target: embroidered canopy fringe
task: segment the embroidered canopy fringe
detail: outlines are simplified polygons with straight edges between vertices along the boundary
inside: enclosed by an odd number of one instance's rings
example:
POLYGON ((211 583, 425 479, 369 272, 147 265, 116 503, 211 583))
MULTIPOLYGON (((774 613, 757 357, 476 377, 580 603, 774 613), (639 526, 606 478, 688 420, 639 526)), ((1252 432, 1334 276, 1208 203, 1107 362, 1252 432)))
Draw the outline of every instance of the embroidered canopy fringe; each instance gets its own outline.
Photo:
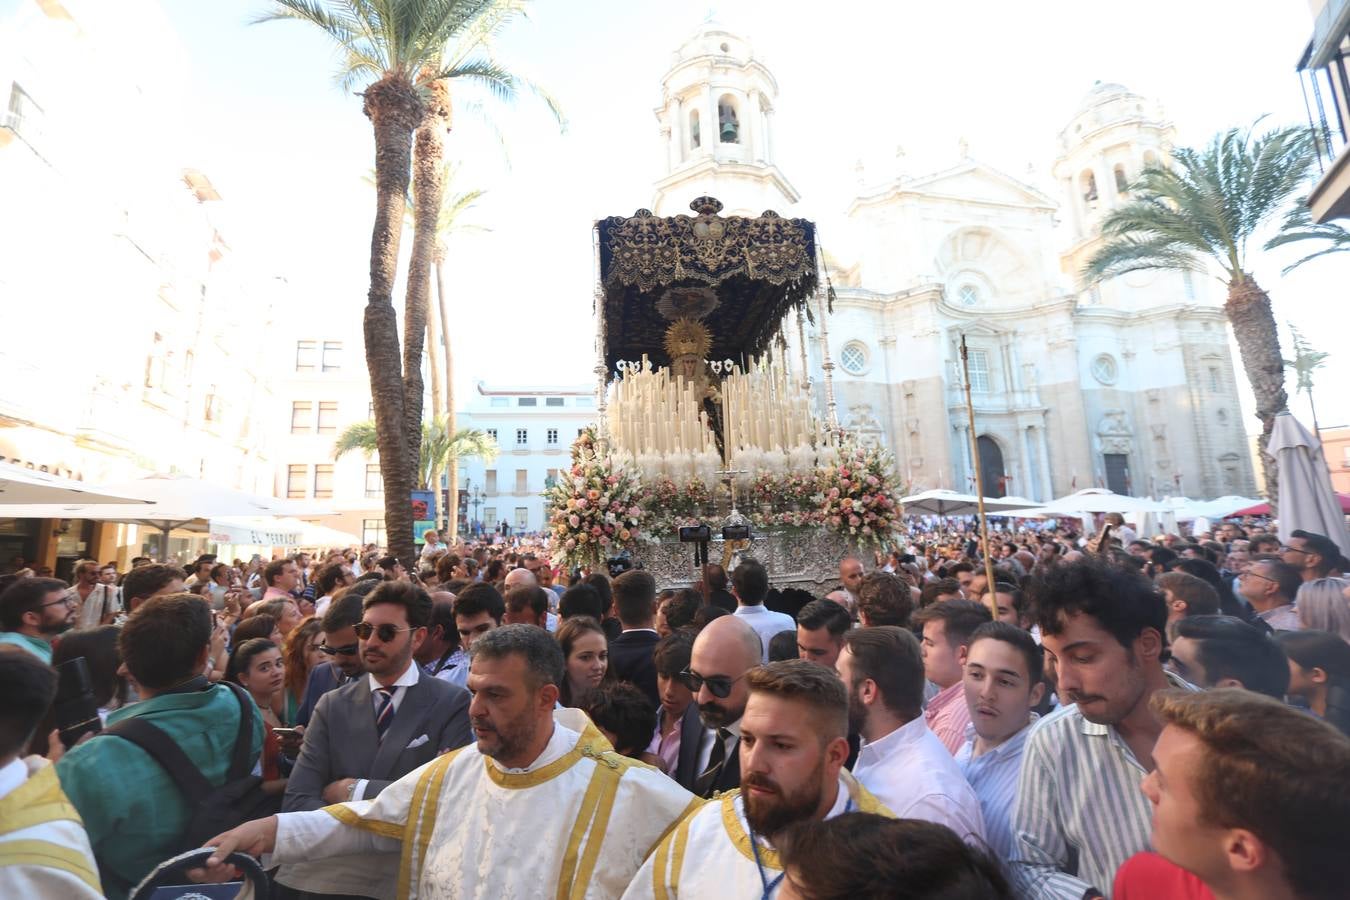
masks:
POLYGON ((815 225, 804 219, 786 219, 769 210, 754 218, 717 215, 723 204, 707 196, 690 203, 696 214, 660 218, 641 208, 631 217, 609 217, 597 223, 604 308, 606 365, 612 369, 619 360, 640 360, 644 354, 657 361, 670 363, 662 341, 670 321, 668 291, 695 288, 714 295, 696 314, 710 330, 714 342, 708 359, 747 359, 767 351, 787 313, 808 304, 818 285, 815 225))

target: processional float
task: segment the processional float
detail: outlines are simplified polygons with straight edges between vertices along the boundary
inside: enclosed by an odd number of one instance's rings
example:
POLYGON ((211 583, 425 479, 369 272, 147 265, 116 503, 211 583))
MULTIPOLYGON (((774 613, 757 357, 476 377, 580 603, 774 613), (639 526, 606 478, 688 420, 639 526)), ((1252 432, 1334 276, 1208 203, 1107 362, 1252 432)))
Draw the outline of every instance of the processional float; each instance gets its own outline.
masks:
POLYGON ((721 216, 722 203, 702 196, 689 205, 695 214, 661 217, 641 208, 633 216, 604 218, 595 225, 597 280, 595 295, 597 426, 574 445, 572 467, 549 492, 556 555, 568 563, 596 563, 621 551, 639 560, 664 586, 690 582, 692 561, 702 558, 687 543, 711 543, 725 565, 744 549, 771 569, 776 584, 814 589, 836 575, 838 561, 853 545, 890 543, 899 513, 892 461, 884 449, 860 446, 837 426, 825 319, 832 294, 823 289, 815 225, 767 211, 757 217, 721 216), (826 416, 822 422, 813 407, 805 328, 807 318, 821 326, 826 416), (797 359, 788 359, 787 329, 796 329, 797 359))

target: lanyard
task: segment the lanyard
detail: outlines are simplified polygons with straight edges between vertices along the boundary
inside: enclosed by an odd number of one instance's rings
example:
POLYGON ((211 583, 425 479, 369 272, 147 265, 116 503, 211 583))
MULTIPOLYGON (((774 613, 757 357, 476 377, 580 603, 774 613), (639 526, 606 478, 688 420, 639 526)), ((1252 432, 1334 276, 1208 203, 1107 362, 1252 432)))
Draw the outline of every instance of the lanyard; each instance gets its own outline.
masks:
MULTIPOLYGON (((769 900, 772 894, 782 881, 786 875, 785 871, 780 872, 775 878, 769 880, 761 859, 758 843, 753 828, 749 828, 749 835, 753 856, 761 879, 762 889, 762 900, 769 900)), ((854 807, 853 800, 850 795, 842 814, 846 814, 852 811, 854 807)))

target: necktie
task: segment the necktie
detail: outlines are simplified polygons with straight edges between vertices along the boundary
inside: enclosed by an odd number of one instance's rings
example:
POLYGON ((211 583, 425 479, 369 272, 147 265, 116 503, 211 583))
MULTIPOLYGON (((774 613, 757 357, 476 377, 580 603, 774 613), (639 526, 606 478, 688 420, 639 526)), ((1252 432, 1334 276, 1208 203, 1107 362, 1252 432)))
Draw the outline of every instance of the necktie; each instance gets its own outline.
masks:
POLYGON ((710 753, 708 766, 703 773, 699 775, 695 783, 695 793, 701 797, 708 798, 712 796, 714 786, 726 763, 726 742, 731 732, 725 728, 717 728, 716 737, 710 753))
POLYGON ((395 714, 395 710, 392 700, 395 688, 382 687, 375 689, 380 696, 380 703, 376 716, 376 725, 378 736, 382 740, 395 714))

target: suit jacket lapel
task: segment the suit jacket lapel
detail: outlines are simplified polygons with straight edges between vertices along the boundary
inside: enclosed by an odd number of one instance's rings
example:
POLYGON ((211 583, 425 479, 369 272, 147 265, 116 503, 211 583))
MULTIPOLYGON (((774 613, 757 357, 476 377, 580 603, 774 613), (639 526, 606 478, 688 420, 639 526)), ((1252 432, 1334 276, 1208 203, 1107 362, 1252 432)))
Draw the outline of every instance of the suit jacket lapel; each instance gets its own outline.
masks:
POLYGON ((399 756, 411 741, 420 736, 425 719, 424 709, 428 701, 429 692, 424 689, 421 679, 426 676, 419 676, 419 682, 405 688, 405 693, 375 757, 370 776, 381 779, 390 779, 399 756))
POLYGON ((350 738, 350 745, 359 756, 360 772, 366 772, 373 766, 379 747, 379 738, 375 727, 373 702, 368 677, 363 674, 356 679, 353 689, 350 711, 352 718, 346 738, 350 738))
POLYGON ((691 789, 699 773, 697 769, 701 749, 707 729, 703 726, 698 714, 696 703, 691 703, 682 719, 681 726, 681 742, 677 766, 676 781, 687 789, 691 789))

